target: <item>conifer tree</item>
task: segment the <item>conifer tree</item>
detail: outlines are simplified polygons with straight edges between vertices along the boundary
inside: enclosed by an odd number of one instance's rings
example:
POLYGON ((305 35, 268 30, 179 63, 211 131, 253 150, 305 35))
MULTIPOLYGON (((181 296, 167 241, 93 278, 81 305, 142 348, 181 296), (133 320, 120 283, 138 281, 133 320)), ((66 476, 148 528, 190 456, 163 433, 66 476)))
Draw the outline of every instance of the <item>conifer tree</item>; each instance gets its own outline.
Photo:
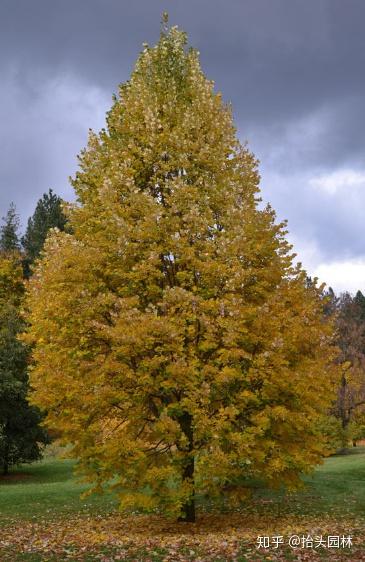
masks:
POLYGON ((27 395, 29 387, 27 369, 29 351, 26 345, 18 340, 18 336, 25 328, 24 321, 21 316, 21 308, 25 293, 17 232, 19 221, 14 208, 12 204, 5 220, 5 225, 1 228, 0 243, 0 464, 3 474, 7 474, 11 466, 23 462, 30 462, 41 458, 42 443, 47 441, 46 431, 39 426, 42 416, 38 408, 29 404, 27 400, 27 395))
POLYGON ((27 277, 29 277, 31 266, 39 255, 41 251, 50 228, 57 228, 62 231, 65 229, 66 219, 62 209, 62 199, 50 189, 48 193, 44 193, 42 197, 38 201, 33 215, 28 220, 26 232, 21 241, 25 253, 24 264, 24 269, 27 277))
POLYGON ((358 290, 353 300, 356 308, 358 320, 360 322, 365 322, 365 298, 363 294, 360 290, 358 290))
POLYGON ((145 46, 129 81, 123 85, 107 117, 107 128, 98 135, 91 133, 88 146, 80 155, 80 169, 73 183, 78 201, 68 216, 73 234, 54 232, 46 243, 45 255, 32 278, 28 300, 30 328, 27 340, 34 345, 32 380, 34 402, 47 410, 48 425, 62 430, 65 440, 73 443, 81 468, 99 488, 115 477, 123 507, 159 508, 188 522, 195 519, 195 494, 224 495, 237 502, 244 494, 242 477, 258 475, 271 484, 296 485, 300 474, 319 462, 326 448, 318 431, 318 420, 333 399, 331 325, 323 319, 322 291, 314 283, 307 285, 305 272, 293 264, 284 224, 277 224, 272 208, 259 209, 259 177, 255 157, 237 140, 230 110, 201 71, 197 51, 186 49, 186 35, 174 27, 164 30, 156 47, 145 46))
POLYGON ((8 252, 15 251, 19 250, 20 246, 18 234, 20 220, 16 212, 15 206, 12 202, 6 215, 3 219, 4 224, 0 228, 0 252, 8 252))

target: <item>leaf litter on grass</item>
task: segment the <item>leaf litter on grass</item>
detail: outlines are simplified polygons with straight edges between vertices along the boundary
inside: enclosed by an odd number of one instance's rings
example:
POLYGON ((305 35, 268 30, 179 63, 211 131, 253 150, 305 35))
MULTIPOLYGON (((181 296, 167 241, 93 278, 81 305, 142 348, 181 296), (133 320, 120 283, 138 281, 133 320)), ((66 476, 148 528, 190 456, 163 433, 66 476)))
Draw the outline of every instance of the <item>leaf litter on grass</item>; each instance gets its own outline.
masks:
POLYGON ((0 561, 35 560, 57 562, 62 560, 85 561, 98 560, 104 562, 118 560, 138 562, 210 562, 289 561, 330 560, 365 561, 365 541, 364 522, 359 520, 335 520, 329 516, 320 518, 300 517, 263 517, 259 515, 235 513, 228 515, 206 514, 194 524, 173 522, 158 516, 134 515, 128 516, 116 515, 87 517, 73 516, 68 519, 40 520, 33 522, 13 522, 1 529, 0 561), (287 539, 291 534, 307 535, 351 535, 353 539, 353 548, 325 550, 303 549, 291 550, 286 547, 257 550, 257 536, 283 535, 287 539))

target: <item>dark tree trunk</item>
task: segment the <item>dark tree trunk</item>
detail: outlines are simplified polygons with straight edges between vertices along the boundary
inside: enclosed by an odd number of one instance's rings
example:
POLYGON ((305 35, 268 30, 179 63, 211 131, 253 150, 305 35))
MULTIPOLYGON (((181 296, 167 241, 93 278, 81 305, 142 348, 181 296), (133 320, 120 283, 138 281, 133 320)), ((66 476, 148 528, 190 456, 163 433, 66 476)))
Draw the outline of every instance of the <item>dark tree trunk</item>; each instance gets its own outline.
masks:
POLYGON ((342 429, 345 431, 349 423, 349 418, 346 411, 346 401, 347 381, 345 375, 343 375, 341 380, 340 397, 340 414, 342 429))
POLYGON ((195 522, 196 518, 195 505, 194 473, 194 461, 193 446, 194 448, 193 437, 192 417, 188 412, 184 412, 179 419, 180 426, 183 432, 186 436, 188 440, 188 454, 185 460, 182 476, 183 480, 192 483, 193 489, 191 496, 188 500, 182 507, 181 515, 178 520, 182 522, 195 522))
POLYGON ((353 447, 356 447, 357 446, 357 442, 354 438, 353 440, 353 447))
MULTIPOLYGON (((181 516, 179 517, 179 521, 186 522, 195 522, 196 518, 195 507, 195 499, 194 488, 193 493, 187 502, 183 505, 182 510, 181 516)), ((187 459, 187 463, 184 468, 183 475, 183 480, 185 481, 187 480, 193 483, 194 487, 194 457, 192 456, 187 459)))
MULTIPOLYGON (((4 476, 8 475, 9 469, 9 443, 7 439, 5 446, 3 456, 2 469, 3 467, 3 474, 4 476)), ((5 432, 8 426, 6 424, 5 428, 5 432)))
POLYGON ((345 412, 342 412, 341 419, 342 430, 346 430, 348 425, 349 425, 349 419, 347 417, 345 412))
POLYGON ((342 448, 341 450, 345 452, 349 444, 346 438, 346 432, 351 419, 351 409, 346 408, 346 398, 348 383, 345 375, 343 375, 341 380, 341 384, 339 396, 339 411, 341 422, 342 432, 343 430, 342 439, 342 448))

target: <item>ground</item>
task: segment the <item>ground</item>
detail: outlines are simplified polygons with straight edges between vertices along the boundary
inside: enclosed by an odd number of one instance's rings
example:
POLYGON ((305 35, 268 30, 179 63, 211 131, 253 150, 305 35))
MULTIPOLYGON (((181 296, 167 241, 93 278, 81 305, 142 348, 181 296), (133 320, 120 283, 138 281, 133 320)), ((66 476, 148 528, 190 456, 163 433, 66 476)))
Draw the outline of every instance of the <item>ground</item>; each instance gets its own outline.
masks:
POLYGON ((0 561, 108 561, 152 562, 206 561, 216 562, 231 561, 241 562, 275 560, 285 561, 332 560, 365 561, 365 448, 359 446, 347 455, 331 457, 310 476, 305 478, 306 485, 303 491, 288 496, 280 492, 269 492, 255 485, 251 499, 235 511, 226 512, 216 506, 201 505, 199 519, 196 524, 175 523, 157 515, 132 514, 125 516, 119 513, 117 498, 110 494, 80 498, 80 494, 87 488, 72 475, 73 461, 49 457, 40 463, 19 467, 8 477, 0 479, 0 561), (270 540, 270 548, 258 548, 258 543, 270 540), (301 542, 299 549, 288 545, 288 540, 301 542), (347 547, 349 535, 353 544, 347 547))

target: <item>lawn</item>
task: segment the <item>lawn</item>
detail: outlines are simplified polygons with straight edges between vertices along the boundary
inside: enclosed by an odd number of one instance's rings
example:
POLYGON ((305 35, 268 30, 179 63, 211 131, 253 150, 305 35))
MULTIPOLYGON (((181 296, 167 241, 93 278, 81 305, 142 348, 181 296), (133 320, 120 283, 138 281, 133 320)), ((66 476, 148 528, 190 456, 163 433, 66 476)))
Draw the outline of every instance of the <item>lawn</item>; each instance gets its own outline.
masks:
POLYGON ((65 459, 48 458, 37 464, 20 466, 9 478, 0 479, 0 561, 18 561, 109 560, 172 562, 191 560, 209 561, 320 560, 365 560, 365 448, 351 449, 351 454, 331 457, 310 476, 304 478, 306 486, 302 491, 290 495, 265 490, 254 484, 252 498, 233 512, 224 512, 223 507, 200 505, 200 520, 195 524, 178 524, 157 515, 151 516, 140 514, 124 516, 117 511, 117 499, 113 494, 95 495, 81 499, 79 495, 88 488, 73 475, 73 462, 65 459), (320 535, 326 541, 328 536, 352 536, 353 546, 341 548, 324 546, 319 543, 320 535), (272 543, 268 549, 257 548, 257 536, 275 537, 282 537, 283 543, 276 549, 272 543), (286 543, 293 534, 307 537, 304 548, 292 548, 286 543))
POLYGON ((91 511, 94 515, 109 513, 117 508, 118 503, 116 497, 109 494, 89 496, 83 499, 79 496, 89 488, 84 484, 80 483, 73 473, 74 460, 48 458, 40 462, 19 467, 6 479, 0 477, 0 525, 6 524, 9 518, 30 520, 45 517, 51 518, 69 516, 73 514, 88 515, 91 511))

